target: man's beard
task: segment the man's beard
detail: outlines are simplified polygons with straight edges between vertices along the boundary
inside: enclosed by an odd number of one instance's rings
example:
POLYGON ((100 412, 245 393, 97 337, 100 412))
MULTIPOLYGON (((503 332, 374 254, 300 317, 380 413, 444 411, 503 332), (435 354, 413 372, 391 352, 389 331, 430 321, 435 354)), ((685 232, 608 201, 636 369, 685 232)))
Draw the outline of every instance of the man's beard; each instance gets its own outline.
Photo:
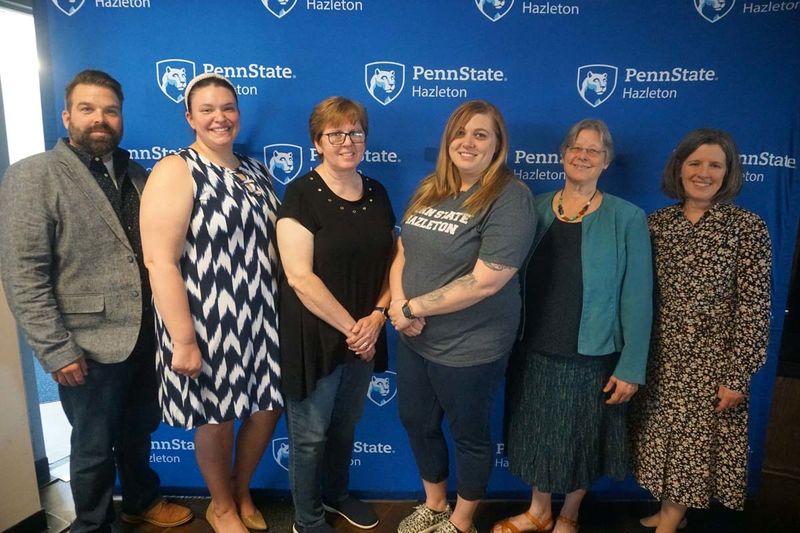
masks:
POLYGON ((83 150, 92 156, 97 157, 103 156, 110 153, 119 145, 122 135, 122 129, 118 133, 105 123, 101 123, 82 130, 70 125, 68 129, 71 144, 83 150), (106 132, 110 136, 102 138, 95 138, 90 133, 98 131, 106 132))

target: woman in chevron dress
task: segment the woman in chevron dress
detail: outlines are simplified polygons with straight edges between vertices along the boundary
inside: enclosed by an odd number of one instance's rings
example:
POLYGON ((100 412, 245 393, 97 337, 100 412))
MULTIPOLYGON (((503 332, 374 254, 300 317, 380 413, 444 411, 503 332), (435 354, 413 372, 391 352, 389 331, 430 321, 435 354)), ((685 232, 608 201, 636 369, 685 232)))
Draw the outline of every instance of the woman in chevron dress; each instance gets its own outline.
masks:
POLYGON ((157 367, 161 377, 159 396, 165 423, 184 428, 195 428, 195 456, 212 498, 205 517, 215 531, 246 533, 247 529, 266 530, 266 522, 250 498, 249 483, 280 415, 283 402, 280 392, 276 301, 278 264, 275 242, 275 216, 277 203, 267 170, 259 161, 233 153, 233 142, 240 128, 236 91, 225 77, 206 73, 191 81, 185 93, 186 117, 197 138, 191 146, 161 160, 154 168, 142 197, 141 224, 144 256, 153 289, 158 340, 157 367), (234 458, 234 420, 244 419, 237 436, 234 458))

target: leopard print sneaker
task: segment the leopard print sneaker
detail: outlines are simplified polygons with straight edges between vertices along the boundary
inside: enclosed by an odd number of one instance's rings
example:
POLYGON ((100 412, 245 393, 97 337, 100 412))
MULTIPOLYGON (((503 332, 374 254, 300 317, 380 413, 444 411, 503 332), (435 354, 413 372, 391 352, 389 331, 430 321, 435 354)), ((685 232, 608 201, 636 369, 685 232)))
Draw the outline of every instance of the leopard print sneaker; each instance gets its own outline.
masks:
MULTIPOLYGON (((440 524, 435 530, 434 528, 433 533, 458 533, 460 532, 453 523, 448 520, 440 524)), ((468 530, 462 533, 477 533, 477 530, 473 523, 468 530)))
POLYGON ((415 507, 414 512, 402 520, 397 529, 397 533, 431 533, 444 523, 449 523, 449 519, 452 513, 449 503, 444 511, 440 512, 434 511, 429 508, 424 504, 415 507))

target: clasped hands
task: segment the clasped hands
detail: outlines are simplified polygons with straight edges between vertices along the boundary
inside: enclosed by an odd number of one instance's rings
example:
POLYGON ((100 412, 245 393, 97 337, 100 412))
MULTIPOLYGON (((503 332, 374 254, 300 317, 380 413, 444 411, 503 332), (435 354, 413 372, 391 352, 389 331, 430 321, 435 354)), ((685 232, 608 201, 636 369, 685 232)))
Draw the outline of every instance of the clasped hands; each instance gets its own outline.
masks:
POLYGON ((371 361, 375 354, 375 346, 385 321, 384 315, 377 311, 373 312, 357 321, 351 329, 346 338, 346 342, 349 349, 354 352, 356 356, 365 361, 371 361))
POLYGON ((425 326, 426 322, 424 318, 418 317, 411 319, 406 318, 402 311, 403 306, 408 300, 392 300, 387 311, 391 322, 396 331, 404 335, 411 337, 419 335, 425 326))

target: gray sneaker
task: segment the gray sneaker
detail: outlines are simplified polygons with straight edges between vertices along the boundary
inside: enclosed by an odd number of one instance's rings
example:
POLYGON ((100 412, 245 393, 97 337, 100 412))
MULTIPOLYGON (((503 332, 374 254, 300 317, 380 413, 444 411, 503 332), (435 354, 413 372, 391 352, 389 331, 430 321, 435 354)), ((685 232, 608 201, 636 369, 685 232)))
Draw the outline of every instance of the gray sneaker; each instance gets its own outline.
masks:
POLYGON ((452 513, 449 503, 444 511, 438 512, 432 510, 424 504, 415 507, 414 512, 402 520, 398 526, 397 533, 431 533, 445 523, 449 523, 449 519, 452 513))
MULTIPOLYGON (((433 533, 459 533, 459 530, 455 527, 453 523, 447 520, 435 529, 434 528, 433 533)), ((477 533, 477 528, 472 524, 469 529, 463 533, 477 533)))

